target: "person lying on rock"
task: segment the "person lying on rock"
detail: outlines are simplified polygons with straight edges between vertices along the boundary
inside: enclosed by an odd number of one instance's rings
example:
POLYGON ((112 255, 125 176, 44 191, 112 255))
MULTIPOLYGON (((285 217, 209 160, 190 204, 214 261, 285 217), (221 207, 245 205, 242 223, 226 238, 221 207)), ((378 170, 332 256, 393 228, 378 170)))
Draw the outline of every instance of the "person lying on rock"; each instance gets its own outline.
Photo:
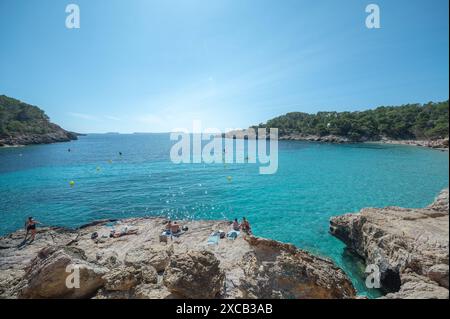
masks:
POLYGON ((33 219, 34 218, 30 216, 25 223, 26 234, 25 237, 24 241, 26 241, 28 236, 29 232, 31 232, 31 240, 30 242, 34 241, 36 233, 36 228, 37 224, 42 224, 38 221, 33 219))
POLYGON ((172 223, 170 228, 170 232, 173 234, 177 234, 177 233, 181 232, 181 230, 179 225, 176 221, 172 223))
POLYGON ((128 230, 128 228, 124 228, 119 232, 112 230, 110 234, 110 237, 115 238, 117 238, 128 235, 135 235, 139 232, 138 231, 137 229, 128 230))

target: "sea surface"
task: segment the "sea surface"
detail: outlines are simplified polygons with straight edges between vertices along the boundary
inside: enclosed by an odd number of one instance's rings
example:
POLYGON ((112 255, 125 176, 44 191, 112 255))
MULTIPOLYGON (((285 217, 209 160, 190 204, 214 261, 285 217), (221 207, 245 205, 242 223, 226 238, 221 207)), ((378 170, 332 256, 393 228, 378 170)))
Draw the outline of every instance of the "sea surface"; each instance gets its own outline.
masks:
POLYGON ((33 216, 44 224, 75 227, 97 219, 145 216, 163 216, 175 219, 230 219, 248 217, 256 235, 294 244, 301 248, 332 259, 348 273, 360 294, 377 297, 380 292, 365 288, 362 262, 347 252, 343 244, 328 233, 330 217, 359 210, 365 207, 381 207, 393 205, 408 207, 423 207, 431 203, 440 190, 448 186, 449 153, 419 147, 372 144, 338 145, 291 141, 279 141, 279 169, 274 175, 259 175, 259 164, 173 164, 170 160, 170 151, 173 144, 168 134, 91 134, 69 143, 0 149, 0 236, 21 228, 27 216, 33 216))

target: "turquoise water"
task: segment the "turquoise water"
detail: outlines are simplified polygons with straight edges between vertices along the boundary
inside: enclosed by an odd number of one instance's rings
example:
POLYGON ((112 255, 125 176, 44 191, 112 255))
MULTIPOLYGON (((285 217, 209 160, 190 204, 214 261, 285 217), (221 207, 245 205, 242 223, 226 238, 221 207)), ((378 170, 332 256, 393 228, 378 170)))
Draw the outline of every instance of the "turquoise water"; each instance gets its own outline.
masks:
POLYGON ((416 147, 384 145, 335 145, 285 141, 279 143, 279 169, 275 175, 260 175, 256 164, 175 165, 170 162, 169 154, 172 143, 168 134, 134 135, 89 135, 71 143, 0 149, 0 234, 6 234, 22 226, 26 216, 31 215, 47 225, 78 226, 96 219, 138 216, 167 216, 171 218, 190 218, 227 219, 248 217, 256 235, 292 243, 302 248, 332 259, 348 272, 360 293, 376 296, 378 292, 366 290, 360 277, 361 264, 344 251, 344 245, 328 233, 329 217, 355 211, 364 207, 396 205, 408 207, 422 207, 428 205, 441 189, 448 186, 449 153, 416 147), (68 185, 73 179, 75 187, 68 185))

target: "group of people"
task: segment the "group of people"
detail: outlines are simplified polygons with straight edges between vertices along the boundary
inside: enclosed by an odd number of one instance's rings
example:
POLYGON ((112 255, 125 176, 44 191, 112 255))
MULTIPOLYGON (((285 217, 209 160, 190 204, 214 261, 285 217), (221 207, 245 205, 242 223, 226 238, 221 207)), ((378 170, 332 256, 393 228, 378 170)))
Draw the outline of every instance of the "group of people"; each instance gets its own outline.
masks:
MULTIPOLYGON (((247 234, 252 234, 251 227, 249 222, 244 216, 241 223, 239 223, 238 219, 234 219, 232 223, 232 229, 235 231, 242 231, 247 234)), ((25 223, 25 227, 26 231, 25 241, 26 241, 29 233, 31 233, 31 242, 35 239, 36 232, 36 228, 37 224, 42 224, 38 221, 33 219, 33 217, 29 217, 25 223)), ((182 230, 179 224, 175 221, 169 220, 165 227, 165 231, 167 234, 174 235, 181 233, 182 230)), ((136 234, 137 230, 123 230, 120 232, 112 231, 109 237, 115 237, 115 238, 130 234, 136 234)))
POLYGON ((249 222, 244 216, 241 223, 239 223, 238 219, 234 219, 233 223, 232 224, 232 229, 235 231, 242 231, 247 234, 250 235, 252 234, 251 227, 249 222))

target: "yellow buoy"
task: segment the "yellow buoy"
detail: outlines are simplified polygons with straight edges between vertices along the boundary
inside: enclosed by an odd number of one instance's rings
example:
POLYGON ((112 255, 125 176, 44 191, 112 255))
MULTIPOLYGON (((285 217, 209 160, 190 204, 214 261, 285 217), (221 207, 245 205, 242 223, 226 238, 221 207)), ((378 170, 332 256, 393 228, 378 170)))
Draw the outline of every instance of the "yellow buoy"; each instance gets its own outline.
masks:
POLYGON ((69 184, 72 188, 75 184, 75 182, 74 181, 70 181, 69 184))
POLYGON ((231 176, 227 176, 227 179, 230 183, 232 181, 232 177, 231 176))

